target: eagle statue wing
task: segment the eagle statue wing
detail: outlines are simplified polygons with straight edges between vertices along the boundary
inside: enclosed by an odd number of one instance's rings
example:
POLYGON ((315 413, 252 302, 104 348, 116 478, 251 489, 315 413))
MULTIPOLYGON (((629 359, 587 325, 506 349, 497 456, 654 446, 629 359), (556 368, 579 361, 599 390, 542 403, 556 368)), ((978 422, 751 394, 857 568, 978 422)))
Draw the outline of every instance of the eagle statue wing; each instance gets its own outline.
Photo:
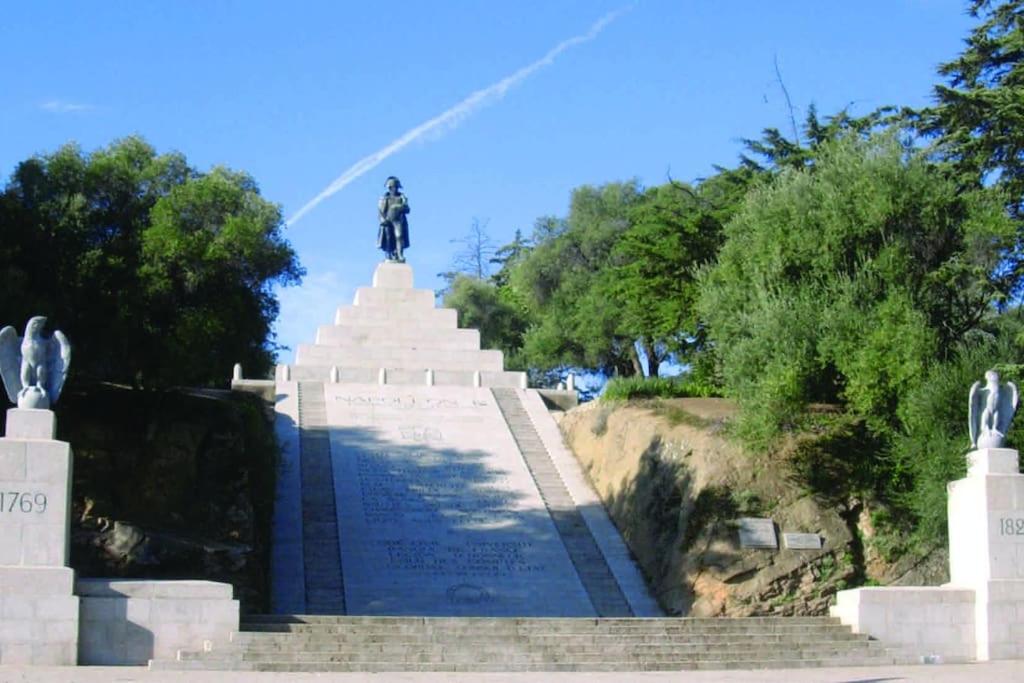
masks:
POLYGON ((65 335, 60 330, 55 330, 50 341, 46 362, 49 370, 49 382, 50 386, 46 388, 50 398, 51 404, 56 402, 60 395, 66 379, 71 358, 71 346, 65 335))
POLYGON ((969 411, 969 426, 970 442, 972 447, 976 447, 980 429, 980 422, 986 391, 982 389, 982 382, 976 380, 970 388, 968 405, 969 411))
POLYGON ((7 326, 0 330, 0 374, 9 400, 13 403, 17 403, 18 395, 22 388, 20 369, 21 365, 21 340, 13 326, 7 326))
POLYGON ((997 426, 998 431, 1005 436, 1009 431, 1010 424, 1017 408, 1019 395, 1018 390, 1015 384, 1007 381, 1006 386, 1009 390, 1000 392, 999 407, 999 423, 997 426))

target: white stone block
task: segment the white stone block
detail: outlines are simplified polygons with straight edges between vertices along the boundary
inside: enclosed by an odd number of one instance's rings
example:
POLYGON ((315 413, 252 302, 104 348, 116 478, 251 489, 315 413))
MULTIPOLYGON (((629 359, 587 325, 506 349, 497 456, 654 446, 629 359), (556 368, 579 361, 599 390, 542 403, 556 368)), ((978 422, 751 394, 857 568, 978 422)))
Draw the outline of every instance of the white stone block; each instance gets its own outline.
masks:
POLYGON ((381 263, 376 268, 373 274, 372 281, 373 287, 395 288, 410 289, 413 287, 413 270, 408 264, 396 263, 381 263))
POLYGON ((453 329, 457 328, 457 313, 454 309, 434 308, 425 308, 421 306, 404 304, 386 307, 380 306, 343 306, 336 310, 335 325, 365 327, 398 327, 427 330, 443 328, 453 329))
POLYGON ((72 458, 69 444, 51 440, 23 440, 16 446, 8 439, 2 439, 3 451, 20 462, 6 469, 9 474, 22 474, 18 477, 0 478, 0 565, 28 565, 61 567, 67 564, 70 519, 68 503, 70 495, 72 458))
POLYGON ((35 440, 40 439, 51 440, 55 438, 56 428, 55 416, 52 410, 32 409, 20 409, 14 408, 7 411, 5 438, 16 439, 26 439, 35 440))
POLYGON ((357 307, 380 307, 384 308, 405 307, 414 315, 420 311, 434 308, 435 294, 430 289, 377 288, 361 287, 356 290, 353 305, 357 307))
POLYGON ((233 591, 231 585, 205 581, 144 581, 88 579, 78 581, 78 588, 83 594, 81 611, 83 625, 79 656, 82 664, 141 665, 152 659, 173 659, 179 650, 198 650, 208 640, 224 645, 239 625, 239 605, 231 596, 233 591))
POLYGON ((0 438, 0 480, 13 481, 21 481, 25 479, 27 471, 26 456, 27 442, 23 440, 0 438))
POLYGON ((384 367, 423 370, 430 368, 437 370, 460 370, 503 371, 503 352, 495 350, 440 349, 414 346, 404 347, 380 347, 368 346, 339 348, 331 346, 300 344, 296 352, 296 366, 304 365, 350 367, 384 367))
POLYGON ((1020 474, 1018 453, 1015 449, 999 448, 977 449, 967 454, 968 477, 982 476, 988 474, 1020 474))

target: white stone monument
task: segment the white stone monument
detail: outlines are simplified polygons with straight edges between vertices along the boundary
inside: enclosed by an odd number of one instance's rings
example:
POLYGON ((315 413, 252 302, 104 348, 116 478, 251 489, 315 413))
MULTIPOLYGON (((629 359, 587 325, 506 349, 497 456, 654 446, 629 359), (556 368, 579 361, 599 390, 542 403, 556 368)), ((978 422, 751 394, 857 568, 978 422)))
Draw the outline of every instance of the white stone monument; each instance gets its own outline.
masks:
POLYGON ((0 597, 0 664, 34 664, 67 665, 76 663, 78 639, 79 600, 74 594, 74 571, 68 567, 72 454, 68 443, 55 440, 55 421, 52 411, 43 409, 11 409, 7 411, 6 434, 0 441, 0 597))
POLYGON ((0 664, 66 665, 83 664, 144 665, 152 657, 173 658, 179 649, 198 649, 209 643, 226 643, 239 624, 239 607, 230 585, 203 581, 134 581, 99 579, 76 580, 69 559, 72 452, 69 444, 55 439, 57 420, 49 408, 60 396, 70 363, 71 347, 59 330, 48 338, 41 336, 46 319, 39 316, 30 319, 23 339, 10 327, 0 328, 0 373, 8 398, 19 407, 7 411, 5 436, 0 439, 0 664))
POLYGON ((950 583, 939 587, 863 588, 840 592, 831 613, 860 633, 865 633, 924 658, 956 661, 1024 658, 1024 476, 1020 473, 1018 451, 1001 447, 1017 402, 1017 388, 1007 384, 1008 392, 998 386, 998 374, 986 373, 987 386, 976 383, 970 393, 971 444, 981 447, 967 454, 968 476, 947 485, 950 562, 950 583))
POLYGON ((435 307, 433 291, 414 288, 412 267, 404 263, 384 262, 375 269, 371 287, 358 287, 352 304, 338 308, 334 324, 319 327, 313 344, 299 344, 294 365, 278 367, 273 386, 278 434, 283 450, 275 511, 272 567, 274 608, 278 613, 443 616, 592 616, 628 611, 642 617, 660 614, 626 548, 565 445, 538 392, 526 389, 526 373, 505 370, 501 351, 481 349, 478 330, 457 327, 456 310, 435 307))
POLYGON ((0 439, 0 664, 75 664, 77 656, 79 601, 74 594, 74 573, 68 566, 72 456, 69 443, 55 440, 55 417, 49 406, 59 398, 70 360, 70 345, 59 330, 47 339, 42 333, 47 319, 38 315, 29 321, 23 339, 9 326, 0 330, 0 373, 9 399, 19 407, 7 411, 5 436, 0 439))

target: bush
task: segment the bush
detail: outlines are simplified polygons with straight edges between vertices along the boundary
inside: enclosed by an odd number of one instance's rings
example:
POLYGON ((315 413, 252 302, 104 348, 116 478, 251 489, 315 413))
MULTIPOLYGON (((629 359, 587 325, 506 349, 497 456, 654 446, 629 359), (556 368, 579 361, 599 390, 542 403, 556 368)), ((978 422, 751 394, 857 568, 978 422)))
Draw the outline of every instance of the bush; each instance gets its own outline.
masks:
POLYGON ((673 398, 718 396, 717 390, 714 386, 687 373, 676 377, 626 377, 614 378, 607 383, 601 397, 602 401, 617 401, 646 398, 673 398))
MULTIPOLYGON (((902 402, 900 412, 903 428, 893 443, 891 459, 892 481, 898 501, 916 517, 915 536, 919 541, 938 542, 945 538, 947 531, 947 483, 963 477, 966 473, 966 453, 970 449, 967 420, 967 396, 973 382, 981 379, 985 371, 994 367, 1001 373, 1001 380, 1021 383, 1021 366, 1000 364, 1006 360, 1020 357, 1020 351, 1010 339, 981 340, 967 346, 949 362, 934 366, 925 378, 902 402)), ((1008 439, 1010 447, 1017 447, 1020 442, 1019 431, 1010 430, 1008 439)))

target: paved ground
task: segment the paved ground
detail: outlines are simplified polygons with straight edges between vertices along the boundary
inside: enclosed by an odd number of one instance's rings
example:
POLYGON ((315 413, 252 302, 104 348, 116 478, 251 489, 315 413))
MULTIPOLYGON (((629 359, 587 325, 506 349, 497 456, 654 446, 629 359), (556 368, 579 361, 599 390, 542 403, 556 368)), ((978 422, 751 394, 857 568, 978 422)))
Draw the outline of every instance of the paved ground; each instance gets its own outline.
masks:
POLYGON ((619 681, 703 683, 719 682, 728 683, 888 683, 904 682, 951 683, 955 682, 1018 683, 1024 681, 1024 660, 976 664, 781 670, 642 673, 465 673, 457 674, 435 673, 334 673, 314 674, 231 672, 151 672, 144 668, 128 667, 0 667, 0 683, 247 683, 381 683, 386 682, 415 683, 437 683, 445 680, 460 683, 526 683, 532 681, 559 683, 615 683, 619 681))

